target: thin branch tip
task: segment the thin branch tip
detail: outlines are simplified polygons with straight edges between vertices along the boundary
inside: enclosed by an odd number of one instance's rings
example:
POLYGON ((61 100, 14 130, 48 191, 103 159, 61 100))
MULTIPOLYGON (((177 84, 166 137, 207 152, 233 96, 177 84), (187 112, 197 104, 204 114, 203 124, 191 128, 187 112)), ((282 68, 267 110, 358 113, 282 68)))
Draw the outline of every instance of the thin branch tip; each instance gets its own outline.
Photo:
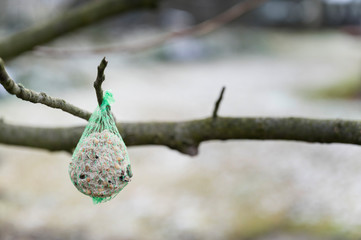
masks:
POLYGON ((100 65, 98 66, 98 70, 100 68, 104 73, 105 68, 107 67, 108 61, 107 62, 106 57, 102 57, 104 58, 102 59, 100 65))
POLYGON ((225 91, 225 86, 223 86, 219 96, 216 102, 215 101, 214 111, 213 109, 212 119, 215 120, 216 120, 216 119, 218 116, 218 112, 220 104, 223 98, 223 95, 225 91))
POLYGON ((93 85, 95 89, 96 94, 99 107, 100 106, 101 106, 103 100, 103 96, 102 83, 104 82, 105 78, 104 72, 106 67, 107 67, 108 62, 106 59, 106 57, 104 57, 101 61, 97 69, 98 70, 96 80, 95 80, 93 85))

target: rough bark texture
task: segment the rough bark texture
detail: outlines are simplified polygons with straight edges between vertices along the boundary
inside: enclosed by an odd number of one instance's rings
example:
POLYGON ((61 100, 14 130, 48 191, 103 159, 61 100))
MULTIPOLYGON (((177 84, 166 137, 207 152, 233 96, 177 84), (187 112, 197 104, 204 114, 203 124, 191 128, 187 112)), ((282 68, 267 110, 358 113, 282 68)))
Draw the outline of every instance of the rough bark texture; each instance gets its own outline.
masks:
POLYGON ((9 76, 5 70, 3 62, 0 57, 0 84, 4 87, 6 91, 13 95, 15 95, 20 99, 34 103, 40 103, 50 107, 60 109, 73 115, 87 120, 91 117, 91 113, 81 109, 69 103, 62 99, 50 97, 44 92, 39 93, 32 90, 26 88, 20 84, 15 83, 9 76))
MULTIPOLYGON (((217 117, 215 121, 211 118, 180 122, 159 122, 137 123, 117 123, 118 128, 125 142, 128 146, 151 145, 162 145, 177 150, 182 153, 193 156, 198 153, 198 147, 201 142, 212 140, 248 139, 259 140, 291 140, 318 143, 344 143, 361 145, 361 122, 342 120, 324 120, 301 118, 233 118, 217 117)), ((39 128, 6 124, 3 120, 0 124, 0 143, 12 145, 32 147, 56 151, 72 151, 80 137, 85 126, 62 128, 39 128)))
POLYGON ((0 41, 0 57, 6 60, 12 59, 24 52, 32 49, 36 46, 50 41, 58 37, 66 34, 70 32, 116 15, 138 9, 153 8, 155 7, 158 0, 104 0, 100 1, 93 1, 85 6, 74 9, 62 14, 62 15, 50 20, 24 30, 0 41))

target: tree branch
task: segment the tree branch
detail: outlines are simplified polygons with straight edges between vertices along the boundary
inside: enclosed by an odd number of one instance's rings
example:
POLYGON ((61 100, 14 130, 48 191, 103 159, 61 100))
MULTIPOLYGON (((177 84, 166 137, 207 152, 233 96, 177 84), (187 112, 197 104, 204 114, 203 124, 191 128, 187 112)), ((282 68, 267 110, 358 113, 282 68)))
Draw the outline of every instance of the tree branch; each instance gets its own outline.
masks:
POLYGON ((102 20, 131 10, 149 8, 154 8, 159 0, 103 0, 101 1, 92 1, 87 5, 68 11, 53 19, 39 24, 19 32, 11 36, 0 41, 0 57, 6 60, 12 59, 24 52, 32 49, 36 46, 50 41, 58 37, 66 34, 70 32, 97 22, 102 20))
POLYGON ((87 120, 91 117, 91 113, 81 109, 69 103, 62 99, 50 97, 44 92, 39 93, 32 90, 26 88, 20 84, 15 83, 9 76, 6 71, 4 66, 4 62, 0 59, 0 84, 4 86, 5 90, 9 92, 10 94, 15 95, 20 99, 34 103, 40 103, 52 108, 60 109, 73 115, 87 120))
MULTIPOLYGON (((138 123, 117 123, 118 128, 128 146, 141 145, 163 145, 194 157, 198 152, 198 147, 201 142, 212 140, 247 139, 270 140, 289 140, 324 143, 345 143, 361 145, 361 122, 342 120, 321 120, 302 118, 232 118, 218 117, 217 113, 224 91, 223 87, 211 118, 181 122, 160 122, 138 123)), ((75 147, 85 127, 53 128, 46 128, 22 126, 7 124, 0 120, 0 143, 12 145, 33 147, 57 151, 63 150, 70 151, 75 147)), ((8 92, 24 100, 36 103, 41 103, 53 108, 58 108, 81 118, 89 119, 91 113, 82 110, 60 99, 50 97, 43 93, 35 92, 15 83, 6 72, 2 61, 0 58, 0 82, 8 92)), ((98 76, 96 82, 104 82, 104 70, 106 66, 106 62, 104 58, 98 68, 98 76)))
POLYGON ((42 46, 37 47, 35 51, 43 55, 59 57, 78 56, 83 56, 89 54, 96 54, 114 52, 119 52, 136 53, 148 50, 163 44, 177 38, 195 35, 200 36, 205 35, 218 29, 228 23, 251 11, 268 0, 245 0, 247 1, 242 1, 228 9, 224 12, 216 16, 197 25, 177 31, 168 33, 165 35, 144 43, 133 46, 115 45, 109 46, 105 46, 81 49, 77 48, 73 48, 71 49, 46 47, 42 46))
POLYGON ((94 83, 94 86, 96 93, 98 104, 100 107, 101 105, 103 100, 103 96, 102 83, 104 82, 105 78, 104 71, 108 63, 104 57, 101 62, 97 69, 98 70, 97 77, 94 83))
MULTIPOLYGON (((329 120, 298 118, 232 118, 218 117, 216 122, 210 118, 180 122, 159 122, 137 123, 117 123, 118 128, 127 146, 152 145, 162 145, 177 150, 182 153, 193 156, 198 153, 198 147, 201 142, 212 140, 246 139, 261 140, 290 140, 317 143, 341 143, 361 145, 361 122, 344 120, 329 120)), ((76 145, 83 131, 85 126, 64 128, 42 128, 23 126, 11 125, 0 121, 0 143, 12 145, 32 147, 56 151, 71 151, 76 145)))

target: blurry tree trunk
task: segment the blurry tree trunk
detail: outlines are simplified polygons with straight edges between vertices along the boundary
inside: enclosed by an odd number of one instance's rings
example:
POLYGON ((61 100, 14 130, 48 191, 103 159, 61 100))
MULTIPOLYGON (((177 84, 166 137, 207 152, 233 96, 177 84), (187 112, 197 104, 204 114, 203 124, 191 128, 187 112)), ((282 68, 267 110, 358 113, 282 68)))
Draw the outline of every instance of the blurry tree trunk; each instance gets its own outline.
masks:
POLYGON ((0 58, 7 60, 11 59, 23 53, 32 49, 38 45, 43 44, 68 33, 87 26, 93 24, 97 23, 102 20, 119 14, 128 12, 132 10, 136 10, 146 8, 154 8, 159 0, 103 0, 101 1, 95 1, 86 5, 64 13, 50 21, 41 23, 37 25, 19 32, 11 36, 0 41, 0 58))

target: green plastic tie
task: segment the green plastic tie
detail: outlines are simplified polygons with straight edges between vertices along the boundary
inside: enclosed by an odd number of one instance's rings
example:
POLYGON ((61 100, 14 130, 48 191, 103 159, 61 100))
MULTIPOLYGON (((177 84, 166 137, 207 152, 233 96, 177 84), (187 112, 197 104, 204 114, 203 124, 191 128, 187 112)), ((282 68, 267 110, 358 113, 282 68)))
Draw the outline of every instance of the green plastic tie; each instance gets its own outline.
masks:
POLYGON ((112 93, 109 91, 107 90, 104 92, 103 99, 100 109, 101 108, 102 111, 106 110, 108 110, 106 109, 111 107, 109 106, 115 102, 115 100, 112 93))

